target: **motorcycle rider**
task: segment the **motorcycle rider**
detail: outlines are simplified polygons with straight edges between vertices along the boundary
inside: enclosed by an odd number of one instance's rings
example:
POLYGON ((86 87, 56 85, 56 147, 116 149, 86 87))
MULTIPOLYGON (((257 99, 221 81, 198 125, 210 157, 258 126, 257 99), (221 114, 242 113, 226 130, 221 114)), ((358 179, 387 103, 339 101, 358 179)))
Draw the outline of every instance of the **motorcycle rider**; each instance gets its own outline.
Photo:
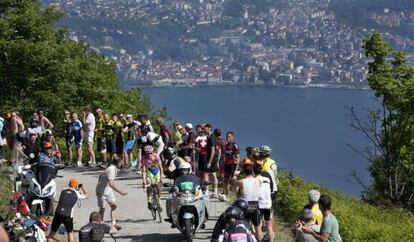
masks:
MULTIPOLYGON (((223 234, 223 230, 226 229, 227 225, 226 214, 227 213, 223 212, 218 219, 215 226, 213 230, 211 242, 215 242, 219 241, 219 237, 223 234)), ((237 199, 232 205, 233 207, 237 207, 242 211, 244 215, 247 214, 248 204, 248 202, 242 199, 237 199)), ((248 225, 247 221, 246 222, 248 225)))
POLYGON ((232 206, 225 211, 226 221, 228 225, 224 231, 223 236, 223 240, 219 241, 228 242, 236 242, 240 241, 251 242, 256 242, 257 240, 252 232, 252 228, 247 222, 243 220, 243 212, 238 207, 232 206))
POLYGON ((52 143, 48 142, 44 142, 46 143, 43 143, 43 151, 39 154, 39 158, 40 162, 47 162, 53 164, 54 164, 58 163, 59 159, 58 154, 60 153, 57 153, 54 151, 52 143))
MULTIPOLYGON (((193 192, 202 192, 201 183, 201 182, 200 178, 196 175, 191 173, 191 165, 186 162, 182 162, 178 167, 178 171, 180 175, 174 182, 173 191, 174 193, 178 193, 183 191, 186 190, 190 190, 193 192)), ((167 199, 166 203, 167 213, 168 219, 165 219, 165 221, 170 222, 172 222, 172 205, 173 207, 172 199, 167 199)))

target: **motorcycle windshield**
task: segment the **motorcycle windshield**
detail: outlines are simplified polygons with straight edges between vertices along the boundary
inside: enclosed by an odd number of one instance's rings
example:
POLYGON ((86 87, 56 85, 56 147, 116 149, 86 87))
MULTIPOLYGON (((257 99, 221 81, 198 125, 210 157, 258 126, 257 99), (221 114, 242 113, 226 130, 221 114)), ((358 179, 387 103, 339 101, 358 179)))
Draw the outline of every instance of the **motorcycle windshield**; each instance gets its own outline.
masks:
POLYGON ((35 167, 33 167, 34 172, 37 180, 38 182, 42 187, 46 185, 55 177, 56 173, 56 169, 55 165, 49 163, 43 162, 38 162, 35 167))

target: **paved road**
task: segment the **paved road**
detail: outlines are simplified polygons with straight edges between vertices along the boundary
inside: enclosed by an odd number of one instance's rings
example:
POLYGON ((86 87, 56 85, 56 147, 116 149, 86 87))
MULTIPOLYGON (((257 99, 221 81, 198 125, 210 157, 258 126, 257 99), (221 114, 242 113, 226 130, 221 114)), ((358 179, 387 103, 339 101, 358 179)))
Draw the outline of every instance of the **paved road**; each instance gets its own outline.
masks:
MULTIPOLYGON (((147 208, 146 195, 142 188, 141 179, 138 179, 138 174, 128 171, 119 171, 116 181, 120 187, 128 192, 128 196, 123 197, 117 193, 116 196, 119 204, 118 217, 118 222, 123 228, 116 236, 117 241, 149 241, 154 242, 177 241, 184 241, 183 237, 177 229, 170 228, 170 224, 163 221, 161 224, 153 220, 150 212, 147 208)), ((77 231, 80 227, 88 222, 89 214, 93 211, 98 211, 95 189, 99 175, 104 171, 102 169, 94 168, 67 168, 58 172, 64 178, 57 178, 58 189, 56 199, 58 199, 62 188, 66 187, 70 178, 77 178, 90 195, 89 199, 83 201, 81 207, 77 207, 75 211, 74 227, 77 231)), ((210 218, 206 225, 206 229, 197 232, 194 241, 209 241, 211 233, 217 218, 224 210, 226 205, 213 198, 210 202, 210 218)), ((164 189, 162 197, 163 214, 162 212, 163 220, 166 216, 165 211, 165 199, 167 195, 166 187, 164 189)), ((105 216, 105 221, 110 222, 110 217, 108 211, 105 216)), ((110 239, 105 241, 112 241, 110 239)))

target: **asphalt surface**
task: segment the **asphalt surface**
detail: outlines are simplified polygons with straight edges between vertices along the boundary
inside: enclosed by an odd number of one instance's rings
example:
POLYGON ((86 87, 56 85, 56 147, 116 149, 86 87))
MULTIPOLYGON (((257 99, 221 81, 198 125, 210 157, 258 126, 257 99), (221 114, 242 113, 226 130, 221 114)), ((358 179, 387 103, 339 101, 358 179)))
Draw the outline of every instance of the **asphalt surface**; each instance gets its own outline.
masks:
MULTIPOLYGON (((124 197, 116 193, 116 197, 118 202, 118 223, 123 229, 115 235, 116 241, 148 241, 154 242, 177 241, 184 241, 184 236, 176 229, 171 228, 170 223, 163 221, 159 224, 158 219, 154 221, 150 212, 147 207, 146 193, 143 191, 141 180, 136 173, 126 170, 121 170, 116 178, 116 182, 123 190, 128 192, 128 195, 124 197)), ((59 175, 64 177, 56 178, 58 188, 55 199, 59 199, 61 189, 66 187, 70 178, 77 178, 89 194, 89 199, 82 201, 81 206, 75 208, 74 227, 75 231, 78 231, 80 227, 87 223, 91 212, 98 211, 97 200, 95 193, 95 189, 99 175, 105 170, 92 167, 87 167, 83 168, 69 168, 59 171, 59 175)), ((215 199, 210 199, 210 217, 206 224, 206 229, 200 230, 196 233, 194 241, 210 241, 212 230, 218 217, 226 209, 226 204, 215 199)), ((168 194, 169 188, 163 188, 161 204, 163 206, 162 219, 166 218, 165 200, 168 194)), ((106 210, 104 221, 110 224, 110 218, 109 209, 106 210)), ((105 241, 110 242, 114 240, 106 237, 105 241)))

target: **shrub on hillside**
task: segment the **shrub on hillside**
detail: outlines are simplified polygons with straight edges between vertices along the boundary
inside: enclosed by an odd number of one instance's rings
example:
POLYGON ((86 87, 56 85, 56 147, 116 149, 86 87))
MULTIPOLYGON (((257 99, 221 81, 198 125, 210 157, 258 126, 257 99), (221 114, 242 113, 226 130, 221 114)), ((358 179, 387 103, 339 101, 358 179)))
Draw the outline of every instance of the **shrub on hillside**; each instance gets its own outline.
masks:
POLYGON ((332 203, 333 211, 339 222, 340 228, 340 233, 344 241, 410 241, 414 241, 414 216, 408 210, 378 207, 365 203, 355 198, 333 191, 314 183, 306 182, 301 178, 286 172, 281 172, 279 175, 280 182, 278 196, 276 203, 276 212, 285 220, 293 223, 298 217, 301 210, 307 202, 307 194, 310 189, 318 189, 323 194, 329 194, 332 198, 332 203))

